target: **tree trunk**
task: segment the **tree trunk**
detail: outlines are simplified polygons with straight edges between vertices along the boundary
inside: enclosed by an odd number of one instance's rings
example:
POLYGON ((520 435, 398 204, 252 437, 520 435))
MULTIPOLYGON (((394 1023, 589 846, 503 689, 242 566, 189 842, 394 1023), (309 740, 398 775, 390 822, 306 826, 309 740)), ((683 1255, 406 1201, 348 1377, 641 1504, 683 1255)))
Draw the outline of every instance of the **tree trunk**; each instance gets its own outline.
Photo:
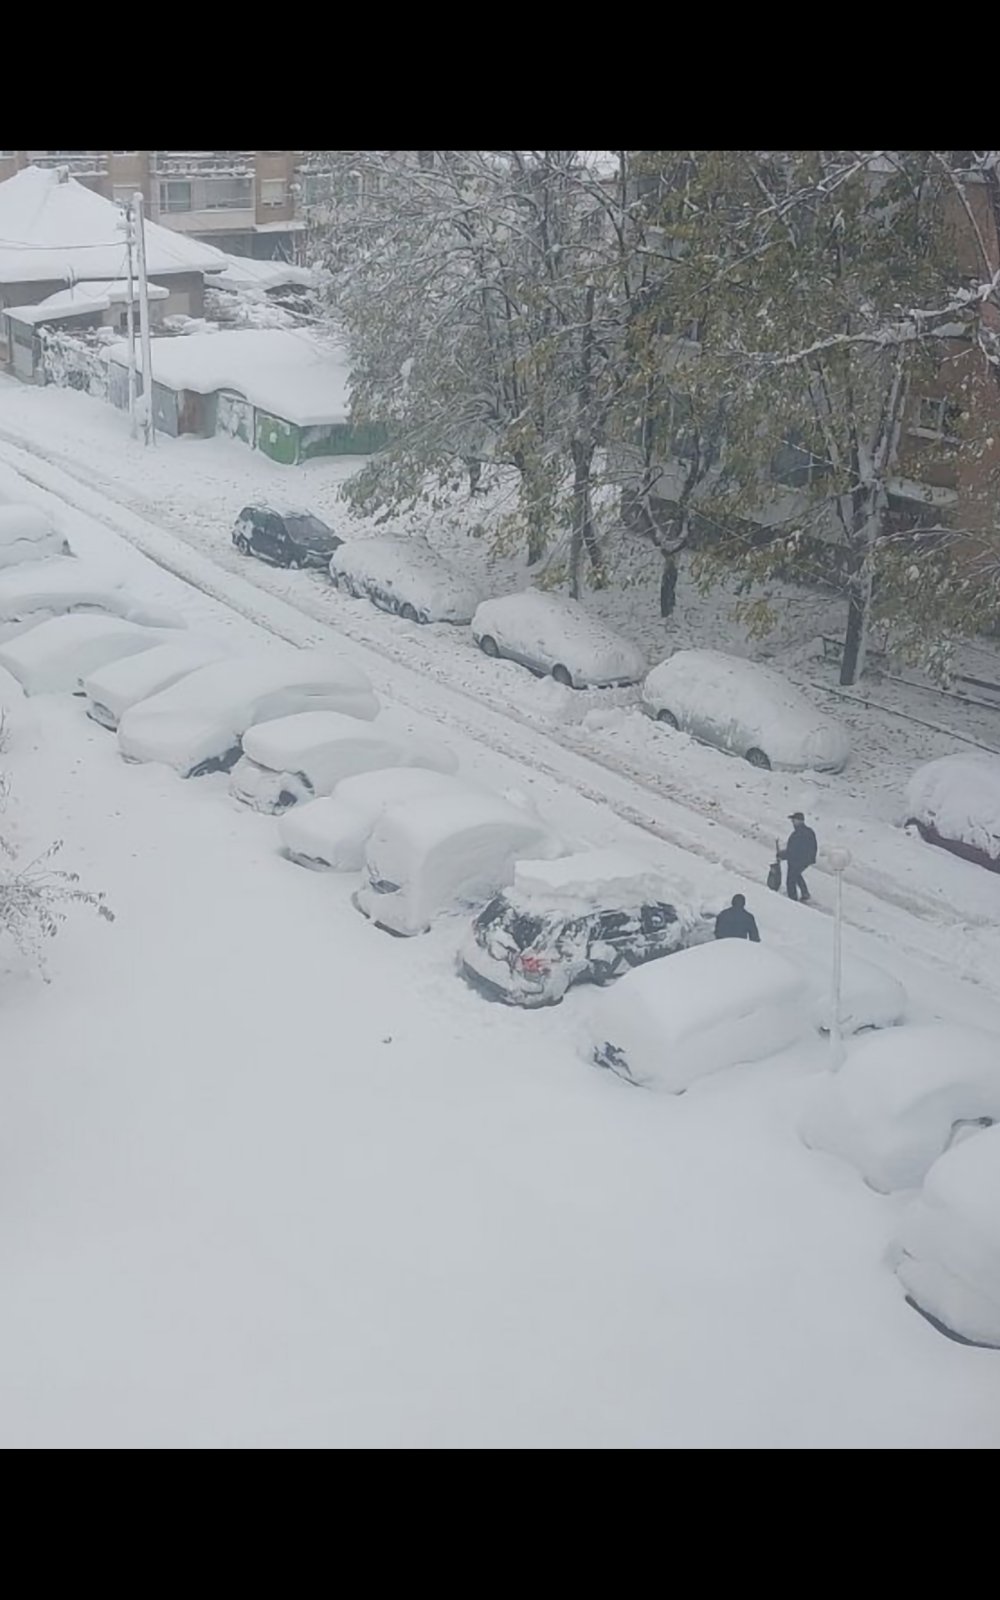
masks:
POLYGON ((664 558, 664 565, 660 588, 660 615, 662 619, 668 619, 674 611, 676 602, 676 590, 678 578, 678 564, 675 556, 671 553, 665 553, 664 558))
POLYGON ((581 559, 586 550, 596 589, 604 586, 605 577, 599 544, 594 527, 591 488, 591 470, 594 448, 591 444, 575 444, 573 448, 574 472, 573 495, 573 512, 569 567, 569 593, 573 599, 579 598, 581 559))
POLYGON ((849 580, 847 621, 839 681, 842 686, 854 686, 864 674, 870 627, 874 570, 874 543, 868 542, 859 570, 849 580))

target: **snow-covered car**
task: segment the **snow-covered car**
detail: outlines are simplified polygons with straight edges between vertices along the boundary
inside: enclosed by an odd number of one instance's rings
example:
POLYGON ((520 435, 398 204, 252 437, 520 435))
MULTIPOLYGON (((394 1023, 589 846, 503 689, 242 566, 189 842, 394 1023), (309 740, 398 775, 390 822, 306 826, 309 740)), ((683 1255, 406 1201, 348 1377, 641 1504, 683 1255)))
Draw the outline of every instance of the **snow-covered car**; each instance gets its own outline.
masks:
POLYGON ((118 741, 122 756, 133 762, 164 762, 186 778, 231 769, 241 755, 243 734, 255 724, 306 710, 336 710, 366 720, 374 720, 379 704, 364 673, 324 649, 282 649, 260 655, 226 660, 197 669, 172 686, 131 707, 119 720, 118 741))
POLYGON ((171 642, 158 644, 141 655, 120 659, 89 673, 83 680, 83 691, 87 698, 87 715, 109 730, 116 729, 121 718, 131 707, 169 687, 197 669, 225 658, 228 652, 222 644, 208 638, 186 633, 174 636, 171 642))
POLYGON ((46 513, 33 507, 17 505, 1 505, 0 510, 0 569, 60 556, 72 555, 69 543, 54 527, 46 513))
POLYGON ((294 511, 277 512, 266 506, 248 506, 241 511, 232 532, 232 542, 241 553, 254 555, 273 564, 295 570, 305 567, 326 568, 333 554, 343 541, 321 520, 309 513, 294 511))
POLYGON ((609 849, 579 853, 553 860, 516 862, 511 886, 492 899, 476 918, 459 952, 459 971, 466 980, 489 999, 529 1008, 559 1002, 571 985, 584 981, 604 985, 630 969, 682 949, 692 917, 672 904, 666 883, 649 865, 623 851, 609 849))
POLYGON ((367 842, 380 816, 392 806, 430 797, 435 798, 474 791, 471 786, 450 775, 428 769, 396 767, 362 773, 340 781, 332 794, 298 805, 279 817, 279 835, 284 853, 297 864, 317 870, 358 871, 363 865, 367 842))
POLYGON ((668 961, 638 968, 595 997, 589 1024, 593 1060, 631 1083, 681 1093, 699 1078, 740 1064, 756 1062, 779 1053, 811 1033, 809 992, 801 972, 781 955, 763 945, 732 938, 680 950, 668 961))
POLYGON ((959 1140, 930 1167, 919 1194, 903 1214, 890 1248, 890 1258, 909 1302, 941 1331, 962 1343, 1000 1349, 1000 1125, 959 1140))
POLYGON ((348 539, 337 549, 329 563, 330 578, 338 588, 355 597, 366 597, 381 609, 418 623, 444 622, 461 625, 468 624, 483 595, 459 570, 436 554, 423 539, 381 537, 348 539))
POLYGON ((142 602, 124 589, 117 580, 73 557, 60 557, 55 559, 28 563, 0 571, 0 641, 9 638, 55 616, 71 613, 95 613, 121 617, 144 626, 183 629, 186 625, 183 618, 171 608, 142 602))
POLYGON ((647 675, 641 692, 645 708, 656 720, 763 769, 841 771, 850 756, 848 733, 838 721, 816 708, 804 694, 773 668, 711 649, 679 650, 647 675))
POLYGON ((408 937, 427 931, 436 915, 484 902, 512 880, 515 862, 521 857, 555 855, 561 848, 538 815, 498 795, 471 791, 392 805, 381 815, 368 841, 361 885, 353 898, 354 906, 387 932, 408 937))
POLYGON ((855 1167, 872 1188, 885 1193, 919 1185, 931 1164, 949 1147, 959 1129, 1000 1121, 1000 1056, 995 1038, 984 1032, 954 1024, 914 1024, 876 1033, 852 1043, 842 1069, 819 1082, 800 1123, 800 1136, 809 1147, 837 1155, 855 1167))
POLYGON ((514 595, 487 600, 477 608, 472 621, 472 634, 477 645, 487 656, 512 659, 540 676, 550 674, 558 683, 575 688, 624 686, 639 682, 647 667, 641 652, 626 638, 590 614, 582 604, 565 596, 529 589, 514 595))
MULTIPOLYGON (((907 1010, 907 994, 902 984, 892 975, 876 964, 844 952, 842 956, 839 1019, 840 1033, 845 1036, 877 1029, 892 1028, 903 1021, 907 1010)), ((768 942, 802 971, 810 993, 815 1026, 823 1033, 829 1033, 832 1011, 831 986, 832 953, 805 945, 787 946, 781 941, 770 938, 768 942)))
POLYGON ((912 775, 907 788, 907 826, 915 826, 924 840, 993 871, 1000 871, 1000 757, 983 751, 970 751, 936 759, 918 768, 912 775))
POLYGON ((17 678, 28 695, 47 693, 82 693, 82 680, 89 672, 112 662, 153 649, 172 637, 173 630, 147 627, 116 617, 93 614, 60 615, 4 642, 0 647, 0 664, 17 678))
POLYGON ((278 813, 295 804, 331 794, 340 781, 355 774, 398 766, 430 769, 449 774, 457 772, 458 760, 448 747, 436 742, 396 737, 380 727, 336 712, 306 712, 266 722, 248 730, 243 741, 243 755, 231 772, 230 790, 237 799, 263 812, 278 813))

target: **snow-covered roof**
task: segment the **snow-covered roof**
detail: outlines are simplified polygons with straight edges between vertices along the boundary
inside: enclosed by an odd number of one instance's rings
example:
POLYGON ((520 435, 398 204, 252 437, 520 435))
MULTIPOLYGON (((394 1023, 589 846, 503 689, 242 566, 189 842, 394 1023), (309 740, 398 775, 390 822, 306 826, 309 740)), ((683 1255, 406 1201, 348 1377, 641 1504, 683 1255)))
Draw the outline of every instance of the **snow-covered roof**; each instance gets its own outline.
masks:
MULTIPOLYGON (((254 405, 301 427, 345 423, 350 415, 349 374, 346 353, 320 344, 305 331, 267 329, 216 332, 155 341, 152 347, 154 381, 174 390, 190 390, 204 395, 224 390, 237 391, 254 405)), ((119 340, 110 346, 111 360, 127 365, 127 344, 119 340)))
MULTIPOLYGON (((6 308, 4 314, 31 325, 105 311, 115 304, 128 304, 129 288, 127 279, 111 281, 98 280, 76 283, 70 288, 59 291, 37 304, 6 308)), ((161 300, 169 297, 169 291, 165 286, 149 283, 148 290, 150 300, 161 300)), ((132 300, 138 302, 139 292, 137 279, 132 282, 132 300)))
POLYGON ((290 285, 313 286, 316 280, 315 273, 309 269, 278 261, 262 260, 226 255, 224 259, 226 264, 222 271, 213 271, 211 285, 232 291, 252 289, 263 291, 290 285))
MULTIPOLYGON (((0 282, 76 281, 117 280, 125 271, 125 245, 121 207, 59 172, 30 166, 0 184, 0 282)), ((225 257, 212 246, 202 244, 148 221, 145 226, 147 266, 150 276, 207 272, 226 267, 225 257)))

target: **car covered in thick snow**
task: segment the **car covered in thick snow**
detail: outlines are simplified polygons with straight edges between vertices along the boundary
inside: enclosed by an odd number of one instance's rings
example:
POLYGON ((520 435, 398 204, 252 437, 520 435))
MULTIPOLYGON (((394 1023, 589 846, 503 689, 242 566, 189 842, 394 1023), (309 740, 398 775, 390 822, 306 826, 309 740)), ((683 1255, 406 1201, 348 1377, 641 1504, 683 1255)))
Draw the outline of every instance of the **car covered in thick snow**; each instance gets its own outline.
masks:
POLYGON ((330 577, 335 586, 353 597, 366 597, 379 608, 418 623, 444 622, 461 625, 468 624, 482 597, 480 589, 459 570, 434 552, 428 543, 420 538, 377 537, 345 540, 329 562, 330 577))
MULTIPOLYGON (((845 1036, 877 1029, 893 1028, 905 1019, 908 1001, 904 987, 895 977, 876 964, 844 952, 842 956, 839 1014, 839 1032, 845 1036)), ((831 984, 832 952, 807 944, 787 945, 780 939, 769 938, 768 942, 802 971, 809 990, 815 1026, 823 1033, 829 1033, 832 1011, 831 984)))
POLYGON ((800 1122, 800 1136, 809 1147, 831 1153, 853 1165, 872 1188, 884 1193, 919 1185, 933 1162, 950 1146, 959 1131, 1000 1121, 1000 1056, 994 1036, 962 1025, 937 1023, 906 1025, 860 1039, 851 1044, 844 1066, 820 1082, 800 1122))
POLYGON ((595 998, 589 1024, 593 1060, 633 1084, 680 1093, 706 1075, 778 1054, 813 1031, 808 989, 800 970, 773 949, 738 939, 726 939, 681 950, 666 961, 636 968, 595 998))
POLYGON ((0 644, 0 664, 20 681, 26 694, 57 693, 82 693, 82 680, 89 672, 113 662, 151 650, 173 636, 173 630, 147 627, 116 617, 94 614, 67 614, 52 618, 0 644))
POLYGON ((915 826, 924 840, 993 871, 1000 871, 1000 757, 984 751, 970 751, 939 758, 921 766, 911 775, 906 796, 907 826, 915 826))
POLYGON ((379 818, 391 806, 417 800, 478 791, 455 776, 434 770, 395 766, 357 774, 339 781, 332 794, 298 805, 279 816, 279 834, 283 851, 296 864, 317 870, 358 871, 363 865, 367 842, 379 818))
POLYGON ((123 588, 119 581, 73 557, 61 557, 51 560, 27 563, 0 571, 0 640, 12 637, 53 617, 71 613, 96 613, 119 617, 145 626, 184 629, 184 618, 172 608, 143 602, 123 588))
POLYGON ((679 650, 647 674, 641 695, 646 710, 658 721, 763 769, 840 771, 849 759, 850 745, 846 729, 835 719, 816 708, 804 694, 773 668, 711 649, 679 650))
POLYGON ((689 912, 677 909, 662 877, 644 862, 619 849, 586 851, 551 860, 516 862, 512 884, 489 902, 475 919, 459 953, 459 973, 488 999, 529 1008, 559 1002, 571 986, 584 981, 604 985, 630 969, 682 949, 693 920, 689 912))
POLYGON ((558 683, 575 688, 624 686, 639 682, 647 666, 642 654, 628 639, 593 616, 580 602, 558 594, 533 589, 485 601, 478 607, 472 621, 472 637, 486 655, 514 660, 540 676, 550 674, 558 683))
POLYGON ((402 937, 426 932, 437 915, 484 902, 511 881, 518 858, 559 854, 561 846, 536 813, 496 794, 471 791, 427 798, 389 807, 375 825, 366 848, 362 882, 353 899, 355 906, 384 930, 402 937))
POLYGON ((426 768, 449 774, 456 772, 459 764, 452 751, 442 744, 392 735, 383 728, 337 712, 302 712, 289 717, 271 720, 248 729, 243 741, 243 754, 230 775, 230 790, 238 800, 262 812, 278 813, 295 804, 330 794, 341 780, 362 772, 396 767, 426 768))
POLYGON ((245 506, 240 513, 232 532, 232 542, 241 553, 254 555, 273 564, 295 570, 305 567, 326 568, 333 554, 343 542, 326 524, 310 513, 295 511, 275 511, 267 506, 245 506))
POLYGON ((169 687, 197 669, 225 658, 229 652, 220 642, 185 632, 141 654, 114 661, 83 677, 83 691, 87 698, 87 714, 104 727, 115 730, 121 718, 131 707, 169 687))
POLYGON ((366 720, 374 720, 379 704, 365 675, 328 650, 283 648, 263 654, 226 660, 197 669, 166 689, 131 707, 119 720, 118 745, 125 759, 136 762, 164 762, 185 777, 231 770, 242 753, 242 736, 257 723, 307 710, 336 710, 366 720))
POLYGON ((928 1169, 921 1191, 902 1215, 890 1248, 890 1258, 908 1301, 940 1331, 959 1342, 1000 1349, 1000 1125, 984 1131, 964 1134, 928 1169))
POLYGON ((60 556, 72 555, 69 543, 55 528, 45 512, 34 507, 0 504, 0 569, 60 556))

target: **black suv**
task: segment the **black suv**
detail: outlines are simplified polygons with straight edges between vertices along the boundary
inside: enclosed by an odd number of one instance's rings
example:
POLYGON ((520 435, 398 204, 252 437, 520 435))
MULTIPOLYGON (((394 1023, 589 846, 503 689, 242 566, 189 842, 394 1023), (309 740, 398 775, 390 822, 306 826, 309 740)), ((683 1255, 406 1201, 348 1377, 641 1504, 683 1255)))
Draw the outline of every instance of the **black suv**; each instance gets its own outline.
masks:
POLYGON ((251 554, 284 568, 327 567, 331 556, 343 541, 319 519, 307 513, 293 512, 278 513, 266 507, 250 506, 241 510, 232 534, 233 545, 244 554, 251 554))

